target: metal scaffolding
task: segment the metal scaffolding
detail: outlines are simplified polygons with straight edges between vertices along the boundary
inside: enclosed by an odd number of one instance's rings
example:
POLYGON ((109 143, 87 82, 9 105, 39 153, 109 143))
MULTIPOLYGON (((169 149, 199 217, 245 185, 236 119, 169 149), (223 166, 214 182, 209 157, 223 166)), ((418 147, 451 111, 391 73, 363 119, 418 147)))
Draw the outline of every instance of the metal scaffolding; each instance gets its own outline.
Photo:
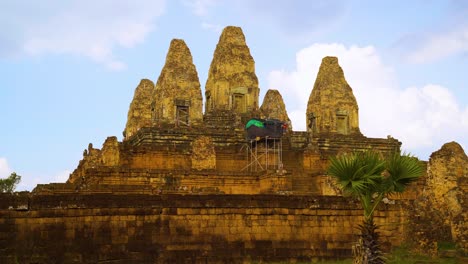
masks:
POLYGON ((250 140, 243 146, 241 150, 245 148, 246 152, 246 156, 247 164, 241 171, 247 170, 251 172, 261 171, 268 170, 283 170, 282 153, 282 138, 277 138, 266 137, 262 139, 256 139, 250 140))

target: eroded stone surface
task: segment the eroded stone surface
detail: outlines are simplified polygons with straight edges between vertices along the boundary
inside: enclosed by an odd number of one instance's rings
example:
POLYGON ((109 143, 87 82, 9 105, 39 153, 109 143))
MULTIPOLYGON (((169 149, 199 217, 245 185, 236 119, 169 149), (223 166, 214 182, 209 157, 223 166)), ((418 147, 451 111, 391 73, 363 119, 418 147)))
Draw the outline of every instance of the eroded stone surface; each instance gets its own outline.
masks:
POLYGON ((278 90, 269 89, 265 96, 262 104, 260 110, 262 114, 262 118, 277 119, 286 122, 288 125, 288 130, 292 132, 292 125, 291 121, 288 116, 284 102, 282 97, 278 90))
POLYGON ((101 159, 102 165, 107 166, 118 166, 120 162, 120 154, 119 143, 117 139, 118 138, 114 136, 112 137, 108 137, 105 141, 102 148, 101 155, 101 159))
POLYGON ((452 238, 466 251, 468 248, 468 227, 466 224, 468 221, 468 215, 467 211, 468 199, 466 195, 466 184, 468 181, 468 158, 463 149, 457 142, 451 142, 443 145, 441 149, 433 153, 430 158, 428 166, 427 189, 429 200, 432 208, 442 213, 445 217, 446 224, 450 224, 452 231, 452 238))
POLYGON ((358 106, 352 90, 345 78, 344 73, 338 62, 338 58, 334 57, 325 57, 322 61, 314 86, 308 101, 306 117, 307 123, 307 130, 315 134, 333 133, 344 134, 360 134, 358 115, 358 106))
POLYGON ((227 26, 223 31, 216 48, 210 67, 205 89, 206 103, 205 112, 214 112, 218 110, 232 110, 238 113, 246 113, 258 109, 258 98, 259 94, 258 79, 255 73, 255 62, 246 43, 244 35, 240 27, 227 26))
POLYGON ((216 154, 214 145, 211 137, 207 136, 201 136, 197 138, 192 142, 192 169, 199 170, 207 170, 216 169, 216 154))
POLYGON ((195 126, 200 125, 203 119, 202 112, 202 106, 203 102, 198 74, 189 49, 184 41, 180 39, 172 39, 166 58, 166 61, 156 84, 154 99, 154 120, 157 125, 162 124, 173 124, 181 126, 195 126))
POLYGON ((75 183, 86 175, 86 170, 90 168, 99 166, 101 163, 101 150, 96 148, 94 148, 92 143, 88 143, 88 148, 83 151, 83 158, 79 163, 78 167, 72 173, 67 181, 69 183, 75 183))
POLYGON ((134 96, 129 108, 126 126, 124 132, 124 139, 128 139, 130 137, 138 130, 143 127, 147 127, 151 126, 151 121, 152 113, 151 108, 152 100, 152 96, 154 93, 154 83, 150 80, 146 79, 142 79, 139 84, 135 90, 134 96))

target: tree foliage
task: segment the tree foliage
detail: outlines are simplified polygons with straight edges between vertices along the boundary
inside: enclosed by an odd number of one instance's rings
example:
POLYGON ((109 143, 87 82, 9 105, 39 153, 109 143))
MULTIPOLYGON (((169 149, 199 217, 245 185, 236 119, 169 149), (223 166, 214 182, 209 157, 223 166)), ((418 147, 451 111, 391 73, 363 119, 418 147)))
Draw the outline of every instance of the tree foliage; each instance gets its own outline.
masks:
POLYGON ((5 179, 0 179, 0 193, 10 193, 14 191, 17 185, 20 182, 21 178, 22 177, 14 172, 7 178, 5 179))

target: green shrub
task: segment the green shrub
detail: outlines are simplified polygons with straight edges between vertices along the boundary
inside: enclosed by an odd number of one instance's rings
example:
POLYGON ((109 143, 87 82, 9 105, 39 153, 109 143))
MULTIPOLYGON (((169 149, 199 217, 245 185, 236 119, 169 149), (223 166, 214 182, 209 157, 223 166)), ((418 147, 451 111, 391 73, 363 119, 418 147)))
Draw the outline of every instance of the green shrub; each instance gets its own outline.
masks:
POLYGON ((14 191, 16 187, 16 185, 20 182, 21 178, 22 177, 14 172, 7 178, 5 179, 0 179, 0 193, 10 193, 14 191))

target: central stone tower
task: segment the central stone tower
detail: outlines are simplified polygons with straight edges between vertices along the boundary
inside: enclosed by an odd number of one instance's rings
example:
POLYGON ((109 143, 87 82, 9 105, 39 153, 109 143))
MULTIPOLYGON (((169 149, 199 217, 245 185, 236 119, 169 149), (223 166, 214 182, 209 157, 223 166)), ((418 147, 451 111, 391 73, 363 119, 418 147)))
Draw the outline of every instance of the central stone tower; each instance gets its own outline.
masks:
POLYGON ((237 114, 247 114, 252 112, 258 110, 258 102, 259 94, 258 79, 255 73, 255 62, 246 43, 244 35, 240 27, 228 26, 223 31, 216 47, 210 67, 205 89, 206 102, 205 109, 206 114, 224 110, 229 110, 237 114))

